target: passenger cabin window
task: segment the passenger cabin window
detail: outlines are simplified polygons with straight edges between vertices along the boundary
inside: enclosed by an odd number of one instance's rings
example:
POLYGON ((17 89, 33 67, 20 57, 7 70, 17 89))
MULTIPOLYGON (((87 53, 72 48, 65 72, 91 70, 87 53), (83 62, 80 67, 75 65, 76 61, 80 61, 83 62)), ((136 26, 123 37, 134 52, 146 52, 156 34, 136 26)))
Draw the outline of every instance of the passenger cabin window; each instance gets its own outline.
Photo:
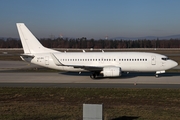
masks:
MULTIPOLYGON (((147 59, 119 59, 119 61, 147 61, 147 59)), ((114 61, 116 60, 115 58, 114 61)))
MULTIPOLYGON (((104 62, 108 61, 106 62, 110 61, 114 61, 118 60, 124 62, 122 61, 126 62, 125 61, 129 62, 133 61, 131 62, 136 61, 148 61, 148 59, 146 58, 142 59, 144 58, 138 59, 139 58, 133 59, 129 58, 129 59, 124 58, 116 59, 110 59, 106 58, 106 59, 103 58, 99 59, 101 58, 95 59, 68 59, 64 58, 66 59, 58 59, 61 61, 65 61, 63 62, 68 61, 106 61, 104 62)), ((164 58, 160 58, 165 61, 166 61, 170 59, 171 58, 166 57, 162 57, 164 58)))

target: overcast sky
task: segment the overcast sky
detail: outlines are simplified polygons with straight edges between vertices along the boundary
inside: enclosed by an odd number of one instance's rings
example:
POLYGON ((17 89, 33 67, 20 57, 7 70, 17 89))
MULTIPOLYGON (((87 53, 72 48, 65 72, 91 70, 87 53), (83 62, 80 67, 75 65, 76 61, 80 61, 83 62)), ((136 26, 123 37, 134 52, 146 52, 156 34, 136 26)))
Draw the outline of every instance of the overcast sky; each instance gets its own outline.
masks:
POLYGON ((19 37, 16 26, 16 22, 21 22, 25 23, 27 27, 31 30, 34 35, 39 38, 46 38, 52 36, 59 37, 61 33, 65 37, 74 37, 78 38, 83 37, 99 39, 101 38, 105 38, 105 36, 109 36, 109 38, 120 37, 132 37, 155 36, 164 36, 180 34, 180 0, 0 0, 0 37, 19 37))

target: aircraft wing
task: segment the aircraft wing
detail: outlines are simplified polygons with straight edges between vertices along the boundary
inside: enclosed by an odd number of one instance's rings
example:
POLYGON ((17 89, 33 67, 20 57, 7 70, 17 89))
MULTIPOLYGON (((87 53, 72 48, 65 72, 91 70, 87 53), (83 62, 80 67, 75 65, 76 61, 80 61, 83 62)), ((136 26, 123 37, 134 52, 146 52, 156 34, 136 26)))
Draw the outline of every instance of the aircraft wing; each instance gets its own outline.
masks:
POLYGON ((71 65, 65 65, 61 63, 53 53, 51 53, 51 56, 54 62, 57 66, 67 66, 76 68, 80 68, 88 71, 101 71, 102 69, 102 67, 89 66, 85 66, 71 65))
MULTIPOLYGON (((76 65, 66 65, 61 63, 53 53, 51 53, 51 56, 54 62, 57 66, 67 66, 77 68, 83 69, 87 71, 102 71, 104 66, 90 66, 76 65)), ((113 65, 113 67, 114 67, 114 66, 113 65)))
MULTIPOLYGON (((96 66, 98 67, 94 66, 78 66, 70 65, 70 66, 75 68, 79 68, 89 71, 102 71, 103 69, 103 67, 96 66)), ((69 66, 69 65, 68 64, 68 66, 69 66)))

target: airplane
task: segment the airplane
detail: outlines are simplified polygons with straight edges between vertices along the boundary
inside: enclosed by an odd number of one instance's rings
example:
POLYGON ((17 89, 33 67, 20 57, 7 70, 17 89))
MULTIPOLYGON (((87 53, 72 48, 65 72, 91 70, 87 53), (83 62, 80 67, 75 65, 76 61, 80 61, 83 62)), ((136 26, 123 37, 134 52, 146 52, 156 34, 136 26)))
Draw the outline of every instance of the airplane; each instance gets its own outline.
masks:
POLYGON ((123 72, 155 72, 155 76, 158 77, 159 74, 163 73, 167 70, 172 68, 178 65, 178 63, 168 58, 167 56, 155 53, 143 52, 89 52, 85 52, 83 49, 83 52, 62 52, 48 48, 44 47, 25 25, 24 23, 16 23, 19 34, 23 48, 24 52, 25 53, 20 55, 20 56, 22 60, 38 65, 49 68, 63 71, 80 72, 91 72, 90 78, 94 79, 98 78, 100 75, 104 77, 117 77, 121 76, 123 72))

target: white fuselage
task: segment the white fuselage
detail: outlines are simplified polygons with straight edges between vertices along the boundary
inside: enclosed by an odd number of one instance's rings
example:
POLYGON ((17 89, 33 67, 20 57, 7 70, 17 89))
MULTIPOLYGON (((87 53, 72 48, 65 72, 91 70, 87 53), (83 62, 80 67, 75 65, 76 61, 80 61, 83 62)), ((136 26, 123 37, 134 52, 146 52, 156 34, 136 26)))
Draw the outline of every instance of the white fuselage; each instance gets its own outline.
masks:
POLYGON ((138 72, 151 72, 164 71, 174 67, 178 64, 174 61, 169 59, 168 60, 166 56, 154 53, 138 52, 56 52, 54 53, 53 53, 57 58, 63 65, 61 66, 56 65, 52 58, 51 54, 49 53, 39 53, 33 54, 36 56, 31 60, 32 59, 26 60, 26 61, 46 67, 48 67, 54 69, 66 71, 78 71, 78 72, 87 70, 80 68, 76 68, 76 66, 80 66, 99 67, 106 67, 110 66, 115 67, 120 67, 122 71, 126 71, 131 72, 129 71, 138 72))

